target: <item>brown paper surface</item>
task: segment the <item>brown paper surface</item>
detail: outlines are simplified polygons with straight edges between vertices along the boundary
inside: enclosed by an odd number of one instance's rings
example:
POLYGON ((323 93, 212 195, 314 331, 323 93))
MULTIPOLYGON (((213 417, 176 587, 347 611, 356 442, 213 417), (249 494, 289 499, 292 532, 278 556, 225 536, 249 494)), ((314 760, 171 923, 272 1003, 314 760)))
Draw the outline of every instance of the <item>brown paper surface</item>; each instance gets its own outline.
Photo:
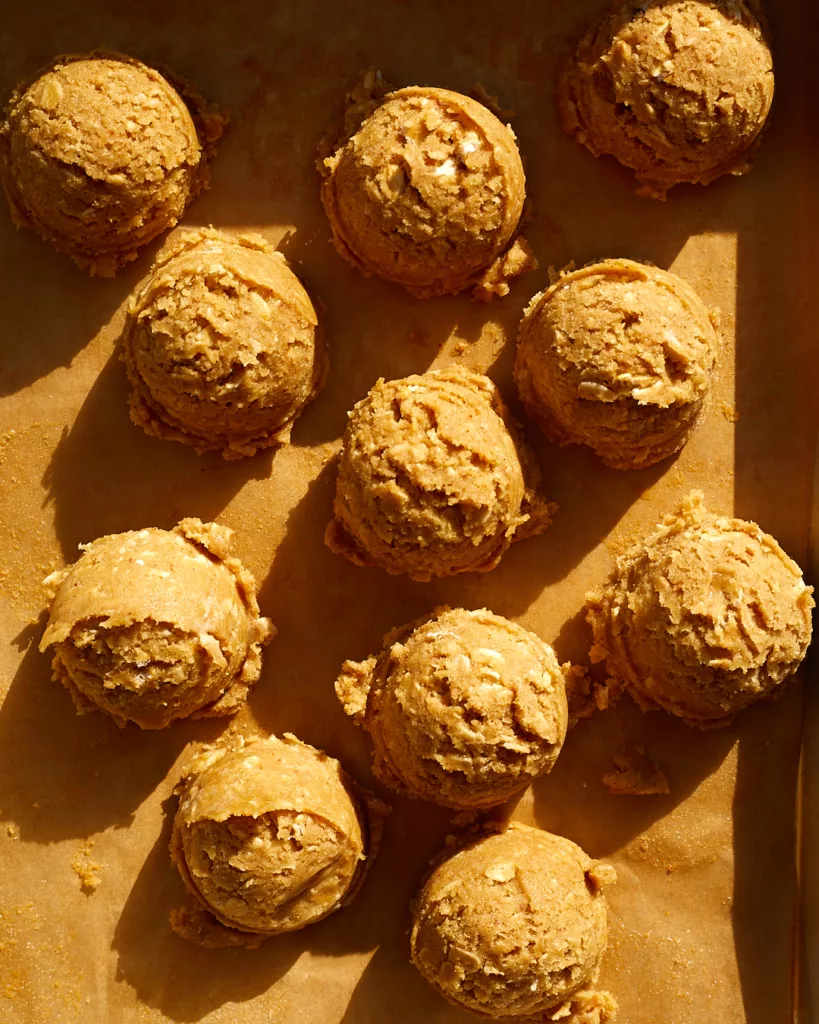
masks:
MULTIPOLYGON (((443 603, 490 608, 538 632, 565 659, 585 660, 590 638, 581 613, 585 593, 609 573, 615 552, 697 486, 713 509, 755 519, 804 565, 807 547, 816 394, 815 219, 815 116, 809 100, 808 0, 770 5, 778 58, 775 112, 751 176, 673 191, 666 204, 636 197, 631 177, 610 160, 596 161, 560 133, 552 104, 556 68, 603 0, 485 0, 199 4, 183 0, 18 4, 0 28, 2 95, 54 54, 109 46, 170 67, 232 110, 233 122, 213 169, 213 187, 189 211, 186 224, 258 230, 285 252, 324 311, 332 368, 324 391, 294 427, 292 447, 233 464, 146 436, 127 419, 125 374, 114 352, 126 298, 149 266, 154 246, 114 281, 92 279, 0 215, 0 482, 0 1019, 8 1024, 156 1022, 347 1024, 453 1024, 475 1019, 444 1004, 408 963, 408 902, 429 860, 452 828, 448 811, 396 799, 379 857, 356 902, 320 924, 252 950, 198 950, 171 932, 167 914, 185 898, 167 851, 174 785, 188 742, 218 736, 229 720, 182 723, 158 733, 118 728, 103 716, 78 716, 38 650, 46 573, 75 559, 78 543, 112 531, 173 525, 185 515, 217 520, 237 530, 236 550, 260 582, 260 605, 279 627, 250 706, 264 730, 290 732, 340 758, 352 775, 373 789, 366 736, 346 720, 331 687, 342 661, 376 652, 384 632, 443 603), (607 471, 583 448, 556 449, 531 431, 558 514, 544 536, 515 545, 495 571, 424 584, 354 567, 322 546, 334 485, 333 462, 348 409, 376 381, 458 361, 490 374, 515 406, 511 375, 516 323, 529 297, 547 282, 547 266, 608 256, 647 258, 684 276, 723 317, 720 379, 703 421, 680 457, 639 473, 607 471), (534 212, 527 232, 542 266, 490 308, 461 297, 423 302, 353 271, 335 254, 318 198, 314 148, 352 81, 367 65, 378 65, 395 84, 434 84, 467 92, 477 81, 513 110, 534 212), (94 864, 99 885, 83 892, 80 876, 94 864)), ((660 713, 643 715, 627 702, 575 727, 553 772, 507 809, 516 818, 562 833, 616 866, 620 882, 610 891, 611 939, 602 980, 619 998, 623 1024, 782 1024, 793 1019, 796 784, 802 714, 798 685, 782 701, 746 712, 732 728, 701 734, 660 713), (600 780, 627 739, 641 742, 670 778, 669 796, 612 797, 600 780)))

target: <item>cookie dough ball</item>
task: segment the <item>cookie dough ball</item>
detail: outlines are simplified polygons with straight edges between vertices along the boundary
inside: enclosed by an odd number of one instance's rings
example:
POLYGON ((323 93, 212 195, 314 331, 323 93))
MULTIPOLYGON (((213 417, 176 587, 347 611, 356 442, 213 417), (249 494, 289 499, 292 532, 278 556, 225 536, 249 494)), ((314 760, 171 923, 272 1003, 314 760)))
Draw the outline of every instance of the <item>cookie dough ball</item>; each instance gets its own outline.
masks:
POLYGON ((653 0, 639 4, 628 1, 590 28, 561 77, 557 100, 564 129, 595 156, 609 154, 634 171, 644 194, 663 199, 668 188, 683 182, 706 184, 727 173, 741 174, 749 170, 749 153, 764 127, 773 100, 774 80, 771 52, 761 24, 743 0, 653 0))
MULTIPOLYGON (((325 176, 322 199, 339 253, 358 269, 404 286, 419 298, 450 294, 477 285, 479 298, 508 293, 508 285, 487 283, 483 296, 480 280, 513 241, 526 198, 524 171, 513 132, 486 107, 471 98, 445 89, 412 87, 389 93, 350 138, 320 165, 325 176)), ((516 266, 515 274, 534 265, 527 247, 525 265, 516 266)))
POLYGON ((112 53, 58 57, 33 83, 19 86, 12 96, 0 134, 0 162, 3 183, 16 225, 33 227, 39 235, 92 274, 113 277, 122 265, 135 258, 139 249, 176 222, 207 181, 207 159, 213 155, 226 118, 205 104, 192 88, 180 84, 184 97, 157 71, 132 58, 112 53))
POLYGON ((174 914, 171 924, 184 936, 205 945, 258 944, 265 937, 302 928, 317 921, 350 902, 359 887, 375 853, 381 818, 387 809, 358 792, 337 761, 291 736, 248 740, 233 739, 234 747, 205 748, 185 769, 171 841, 171 854, 182 878, 200 907, 199 915, 174 914))
POLYGON ((466 571, 492 570, 513 540, 543 531, 550 523, 554 506, 538 496, 539 471, 491 379, 458 367, 390 381, 380 380, 350 414, 340 459, 333 518, 327 530, 326 544, 358 565, 376 565, 393 574, 405 574, 422 581, 466 571))
POLYGON ((708 513, 700 493, 692 492, 678 510, 664 518, 656 532, 620 557, 609 585, 587 597, 587 617, 594 630, 593 662, 605 661, 614 696, 625 687, 643 709, 662 708, 701 728, 728 725, 737 713, 762 698, 782 695, 784 682, 799 668, 811 639, 812 588, 805 585, 801 571, 772 537, 753 523, 708 513))
POLYGON ((551 647, 527 630, 484 609, 475 611, 441 608, 425 618, 387 634, 381 654, 362 663, 346 662, 335 689, 347 712, 370 733, 374 747, 374 772, 385 784, 408 795, 456 809, 481 810, 503 802, 554 766, 567 731, 567 702, 564 674, 551 647))
POLYGON ((579 1018, 603 1024, 614 1019, 616 1003, 609 993, 589 989, 596 982, 607 939, 607 908, 602 886, 614 880, 613 868, 590 859, 582 849, 567 839, 512 822, 503 832, 475 841, 447 857, 432 873, 415 901, 411 938, 411 960, 429 983, 449 1001, 485 1017, 546 1021, 579 1018))
POLYGON ((261 648, 276 632, 268 619, 260 616, 254 578, 231 553, 232 530, 196 519, 184 519, 172 532, 154 528, 106 536, 82 546, 83 553, 77 563, 51 575, 45 582, 51 593, 50 615, 39 650, 54 646, 53 675, 69 689, 79 712, 104 711, 120 725, 130 720, 145 729, 163 728, 176 718, 233 714, 261 673, 261 648))
POLYGON ((533 298, 521 323, 515 373, 520 394, 527 411, 551 439, 561 444, 575 443, 589 445, 606 464, 617 470, 647 467, 677 452, 687 441, 709 391, 718 345, 712 316, 689 285, 674 274, 628 260, 612 259, 563 274, 549 289, 533 298))
POLYGON ((214 230, 183 232, 159 257, 148 280, 131 299, 123 339, 123 356, 132 388, 130 403, 132 420, 151 434, 193 445, 199 453, 217 449, 227 460, 255 454, 258 449, 288 441, 293 422, 316 393, 326 374, 326 357, 315 310, 308 294, 282 257, 257 235, 232 238, 214 230))

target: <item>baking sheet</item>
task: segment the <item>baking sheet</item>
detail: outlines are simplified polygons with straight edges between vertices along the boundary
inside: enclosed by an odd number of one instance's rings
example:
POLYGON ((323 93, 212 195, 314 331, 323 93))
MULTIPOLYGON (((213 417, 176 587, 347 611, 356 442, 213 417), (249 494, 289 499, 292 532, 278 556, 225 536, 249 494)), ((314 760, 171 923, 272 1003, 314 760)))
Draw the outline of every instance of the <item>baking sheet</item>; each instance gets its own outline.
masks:
MULTIPOLYGON (((714 509, 756 519, 804 565, 808 534, 816 387, 813 249, 815 155, 804 129, 810 122, 807 1, 770 5, 777 46, 777 97, 773 119, 751 176, 675 191, 665 205, 634 196, 631 178, 611 161, 596 161, 560 134, 551 102, 556 66, 603 2, 416 0, 217 4, 90 2, 17 6, 0 24, 0 92, 58 53, 108 46, 172 67, 232 110, 234 121, 213 169, 213 188, 189 210, 186 224, 259 230, 282 249, 323 304, 333 367, 324 391, 295 427, 293 447, 230 465, 145 436, 127 420, 125 375, 113 352, 126 297, 149 266, 152 249, 115 281, 91 280, 1 215, 0 482, 0 1019, 13 1024, 165 1021, 444 1024, 473 1020, 436 997, 407 962, 408 902, 429 859, 452 829, 447 811, 397 799, 373 873, 354 905, 316 926, 249 951, 196 949, 172 934, 166 919, 185 894, 167 856, 171 792, 186 743, 218 736, 228 720, 179 724, 159 734, 119 729, 101 716, 78 717, 37 648, 46 572, 75 558, 78 543, 105 533, 201 516, 236 528, 238 552, 261 582, 261 606, 279 627, 250 709, 265 730, 290 731, 338 756, 359 780, 370 783, 367 738, 345 719, 331 688, 339 666, 378 649, 383 632, 444 602, 493 609, 539 632, 564 658, 583 659, 590 640, 581 613, 584 593, 607 575, 615 552, 697 486, 714 509), (548 266, 612 255, 649 259, 684 276, 722 315, 722 366, 712 402, 697 432, 679 458, 634 474, 605 470, 585 449, 557 449, 532 434, 558 514, 545 536, 516 545, 493 573, 422 584, 351 566, 321 544, 335 485, 332 462, 348 409, 375 381, 458 361, 489 373, 514 403, 511 374, 515 325, 530 295, 546 283, 548 266), (488 309, 458 298, 420 303, 391 286, 359 276, 336 256, 319 202, 313 149, 359 71, 376 64, 397 84, 435 84, 467 92, 477 80, 513 110, 535 214, 527 232, 542 265, 488 309), (99 877, 97 890, 81 891, 86 870, 99 877)), ((515 817, 563 833, 616 866, 620 881, 610 894, 612 934, 602 980, 619 998, 623 1024, 778 1024, 793 1020, 796 783, 802 712, 797 686, 781 702, 745 713, 735 727, 703 735, 661 714, 642 715, 628 704, 577 725, 554 771, 508 809, 515 817), (640 740, 670 776, 669 796, 610 797, 600 779, 626 740, 640 740)))

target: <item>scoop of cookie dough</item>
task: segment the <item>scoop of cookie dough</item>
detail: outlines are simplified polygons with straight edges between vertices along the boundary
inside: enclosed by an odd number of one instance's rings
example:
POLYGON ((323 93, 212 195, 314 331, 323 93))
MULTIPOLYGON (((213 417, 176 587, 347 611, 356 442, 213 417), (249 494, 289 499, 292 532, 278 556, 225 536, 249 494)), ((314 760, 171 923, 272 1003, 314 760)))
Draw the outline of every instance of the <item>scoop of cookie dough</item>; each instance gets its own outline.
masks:
POLYGON ((678 276, 654 267, 623 259, 611 259, 562 274, 551 287, 533 298, 521 323, 515 373, 520 394, 527 411, 551 439, 561 444, 575 443, 589 445, 606 464, 616 469, 636 469, 652 465, 679 450, 690 436, 708 393, 718 345, 712 316, 690 286, 678 276))
POLYGON ((391 381, 380 380, 350 414, 340 459, 333 519, 327 529, 326 544, 358 565, 376 565, 393 574, 406 573, 418 581, 465 571, 492 570, 513 540, 543 531, 550 523, 554 506, 538 495, 539 470, 491 379, 462 368, 455 367, 391 381))
POLYGON ((727 173, 741 174, 749 170, 749 153, 764 127, 773 100, 774 80, 771 50, 759 21, 744 0, 653 0, 638 4, 628 0, 590 28, 561 76, 558 94, 558 104, 564 129, 597 156, 609 153, 635 172, 643 194, 662 199, 670 187, 683 182, 706 184, 727 173))
POLYGON ((709 513, 699 492, 692 492, 677 510, 663 519, 656 531, 619 558, 611 582, 587 597, 587 617, 594 630, 593 662, 605 661, 614 697, 625 687, 644 710, 660 707, 703 729, 725 725, 740 711, 762 698, 782 695, 784 682, 796 671, 804 657, 811 637, 812 588, 805 585, 801 571, 774 539, 753 523, 709 513))
POLYGON ((346 662, 335 689, 347 712, 370 733, 374 747, 374 773, 387 785, 412 796, 456 809, 477 810, 499 804, 553 767, 567 733, 567 702, 563 672, 551 647, 527 630, 484 609, 474 610, 439 608, 429 616, 387 634, 381 654, 362 663, 346 662))
POLYGON ((526 199, 524 171, 513 132, 484 105, 468 97, 445 89, 412 87, 387 94, 355 133, 319 166, 325 176, 322 199, 339 253, 358 269, 404 286, 420 299, 475 288, 475 297, 486 299, 509 292, 507 278, 537 265, 522 238, 504 255, 514 238, 526 199))
POLYGON ((192 88, 180 82, 184 97, 157 71, 132 58, 114 53, 96 53, 58 57, 33 83, 20 85, 12 95, 0 133, 0 172, 15 224, 34 228, 39 235, 92 274, 110 277, 137 255, 139 249, 177 222, 190 202, 207 183, 207 159, 213 155, 226 118, 214 108, 209 108, 192 88))
POLYGON ((265 937, 302 928, 317 921, 350 902, 359 887, 375 853, 385 807, 356 789, 337 761, 291 736, 273 737, 246 741, 237 736, 229 744, 203 749, 185 769, 171 841, 171 853, 182 878, 211 923, 203 924, 201 918, 173 916, 172 923, 184 936, 205 945, 258 944, 265 937))
POLYGON ((579 846, 564 838, 513 822, 502 832, 475 841, 449 855, 436 867, 419 893, 414 906, 411 939, 411 960, 429 983, 449 1001, 485 1017, 546 1021, 580 1018, 602 1024, 614 1020, 617 1005, 610 993, 593 990, 607 942, 607 906, 601 887, 615 879, 612 867, 591 860, 579 846))
POLYGON ((286 262, 261 236, 251 235, 233 238, 213 230, 184 231, 161 253, 148 280, 131 299, 123 339, 123 356, 132 388, 130 403, 132 419, 148 433, 193 445, 198 452, 218 449, 227 460, 254 454, 258 449, 288 441, 293 422, 319 389, 326 372, 326 356, 318 328, 318 316, 307 293, 286 262))
POLYGON ((163 728, 176 718, 233 714, 261 673, 261 648, 275 632, 268 618, 260 617, 254 578, 231 553, 233 531, 215 524, 185 518, 172 532, 154 528, 105 536, 85 545, 79 561, 45 580, 52 594, 49 619, 39 649, 54 647, 54 678, 67 686, 80 713, 92 710, 104 711, 121 725, 130 720, 145 729, 163 728))

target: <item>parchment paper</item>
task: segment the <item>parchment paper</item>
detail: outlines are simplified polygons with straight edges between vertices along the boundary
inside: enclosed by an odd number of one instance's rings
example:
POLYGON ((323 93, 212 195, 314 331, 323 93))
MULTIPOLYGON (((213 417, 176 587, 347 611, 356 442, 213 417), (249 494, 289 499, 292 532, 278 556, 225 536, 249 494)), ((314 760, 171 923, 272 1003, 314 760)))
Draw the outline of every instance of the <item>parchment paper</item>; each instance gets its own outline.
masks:
MULTIPOLYGON (((615 552, 697 486, 714 509, 755 519, 804 564, 807 544, 816 395, 815 252, 815 141, 807 0, 770 5, 778 57, 775 113, 751 176, 674 191, 666 204, 635 197, 631 177, 611 161, 596 161, 559 132, 552 103, 555 69, 604 0, 485 0, 196 4, 188 0, 90 1, 9 6, 0 20, 1 93, 57 53, 106 46, 169 65, 233 111, 233 123, 213 169, 213 188, 190 211, 185 223, 261 231, 282 249, 323 304, 333 367, 324 392, 296 425, 293 447, 232 464, 144 436, 127 418, 125 376, 114 352, 126 297, 148 267, 154 248, 115 281, 92 280, 0 214, 0 481, 0 1019, 9 1024, 186 1021, 306 1024, 454 1024, 474 1019, 439 1000, 407 962, 408 903, 428 860, 452 828, 446 811, 397 799, 373 873, 355 903, 323 923, 253 951, 196 949, 171 933, 167 914, 184 896, 167 851, 171 791, 188 742, 218 736, 228 720, 180 724, 159 733, 121 730, 101 716, 78 717, 38 650, 45 573, 76 558, 78 543, 108 532, 153 525, 170 527, 187 514, 235 527, 239 554, 261 582, 261 606, 279 627, 250 707, 264 730, 289 731, 339 757, 358 779, 372 786, 366 737, 345 719, 331 687, 341 662, 377 651, 383 632, 444 602, 491 609, 521 622, 555 644, 561 658, 584 661, 590 640, 581 612, 585 592, 607 576, 615 552), (583 448, 556 449, 531 432, 559 513, 546 535, 517 545, 494 572, 424 585, 353 567, 322 546, 334 485, 333 459, 349 408, 376 381, 460 360, 493 376, 514 405, 511 371, 516 323, 529 297, 547 282, 547 266, 616 255, 649 259, 684 276, 722 315, 722 369, 708 413, 681 457, 637 474, 607 471, 583 448), (542 265, 488 309, 458 298, 421 302, 352 270, 334 253, 318 197, 314 147, 360 70, 376 64, 397 84, 432 84, 468 91, 477 81, 513 110, 534 209, 529 235, 542 265), (86 894, 80 876, 95 864, 100 885, 86 894)), ((782 1024, 793 1019, 796 785, 802 718, 798 684, 782 701, 746 712, 735 727, 711 733, 692 731, 663 714, 642 715, 628 703, 576 726, 553 772, 506 811, 565 835, 616 865, 620 882, 610 893, 612 932, 603 981, 620 999, 622 1024, 782 1024), (639 740, 669 774, 670 796, 609 796, 600 779, 626 740, 639 740)))

